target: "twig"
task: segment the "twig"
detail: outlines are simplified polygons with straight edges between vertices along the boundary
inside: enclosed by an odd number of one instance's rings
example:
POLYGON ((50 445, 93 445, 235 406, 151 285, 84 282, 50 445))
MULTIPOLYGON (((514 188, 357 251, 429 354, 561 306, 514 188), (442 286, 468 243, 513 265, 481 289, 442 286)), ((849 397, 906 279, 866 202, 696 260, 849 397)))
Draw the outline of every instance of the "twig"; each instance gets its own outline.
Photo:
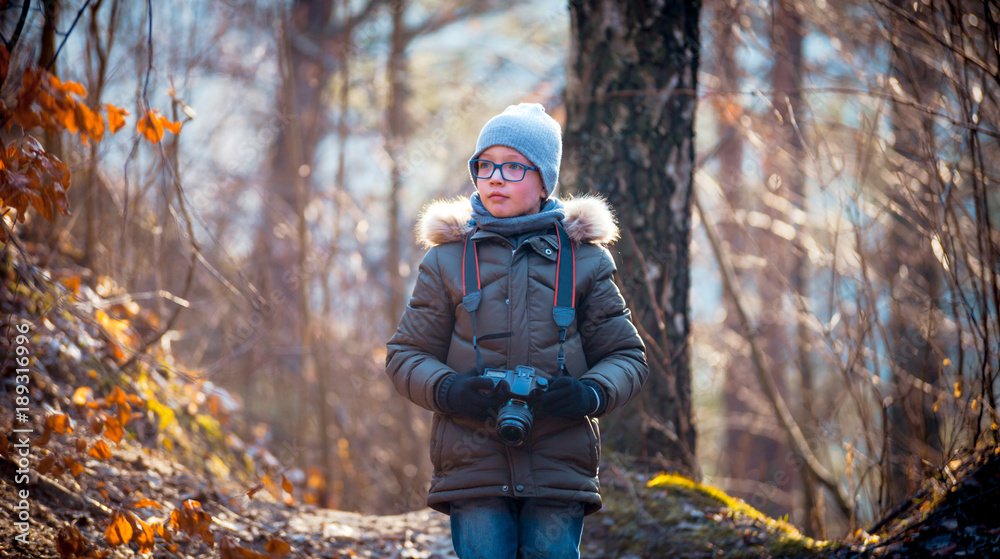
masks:
POLYGON ((13 49, 15 48, 18 42, 26 20, 27 14, 30 8, 30 0, 24 0, 22 6, 22 10, 14 31, 10 41, 4 41, 4 42, 9 54, 12 54, 13 49))
MULTIPOLYGON (((45 71, 50 71, 55 63, 63 47, 73 31, 85 9, 90 5, 90 0, 86 0, 83 5, 77 13, 69 29, 65 34, 59 46, 45 67, 45 71)), ((28 0, 25 0, 25 4, 28 4, 28 0)))

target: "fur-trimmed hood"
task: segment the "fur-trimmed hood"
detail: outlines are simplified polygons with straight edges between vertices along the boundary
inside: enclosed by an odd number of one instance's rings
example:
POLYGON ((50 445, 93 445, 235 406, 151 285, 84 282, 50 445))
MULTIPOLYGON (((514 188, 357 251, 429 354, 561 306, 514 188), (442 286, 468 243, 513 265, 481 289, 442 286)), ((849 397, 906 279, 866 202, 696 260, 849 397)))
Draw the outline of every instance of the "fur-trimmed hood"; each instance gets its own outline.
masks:
MULTIPOLYGON (((562 200, 566 215, 563 224, 569 237, 574 241, 580 243, 591 243, 604 246, 614 243, 619 238, 619 231, 612 209, 603 198, 588 195, 562 200)), ((428 249, 435 246, 463 240, 472 228, 470 222, 472 210, 470 200, 466 197, 456 199, 435 201, 425 206, 415 227, 418 242, 428 249)))

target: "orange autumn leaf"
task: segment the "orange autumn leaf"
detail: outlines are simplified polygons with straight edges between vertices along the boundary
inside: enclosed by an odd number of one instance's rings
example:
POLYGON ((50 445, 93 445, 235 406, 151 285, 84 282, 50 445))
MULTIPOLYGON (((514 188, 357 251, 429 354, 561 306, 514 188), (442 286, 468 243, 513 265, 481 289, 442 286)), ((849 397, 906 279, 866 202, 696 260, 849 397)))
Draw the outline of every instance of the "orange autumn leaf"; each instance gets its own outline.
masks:
POLYGON ((162 139, 164 133, 162 124, 159 119, 155 116, 156 111, 149 111, 136 123, 137 131, 146 137, 151 143, 156 144, 162 139))
POLYGON ((133 507, 137 508, 154 507, 162 510, 162 505, 151 499, 145 498, 136 502, 133 507))
POLYGON ((66 467, 70 469, 70 471, 74 478, 79 476, 84 470, 84 466, 80 463, 73 459, 68 457, 64 457, 63 462, 66 467))
POLYGON ((131 419, 132 415, 131 410, 131 406, 127 404, 119 404, 118 409, 118 420, 122 426, 126 425, 131 419))
POLYGON ((120 387, 116 386, 112 392, 107 398, 107 404, 116 404, 118 405, 127 404, 128 399, 126 394, 120 387))
POLYGON ((88 452, 88 456, 89 455, 98 459, 107 460, 111 458, 111 453, 109 448, 104 441, 97 441, 93 446, 88 452))
POLYGON ((107 417, 104 422, 105 425, 104 434, 109 440, 120 446, 120 441, 124 435, 124 431, 118 418, 112 417, 107 417))
POLYGON ((81 139, 85 145, 88 145, 88 138, 98 142, 102 139, 105 128, 104 120, 98 114, 82 103, 75 103, 72 107, 74 118, 81 131, 81 139))
POLYGON ((105 532, 105 537, 109 545, 114 546, 120 546, 126 544, 131 540, 133 533, 133 528, 127 517, 118 510, 112 516, 110 523, 105 532))
POLYGON ((229 537, 223 537, 220 541, 219 555, 220 559, 270 559, 266 555, 256 552, 235 544, 229 537))
POLYGON ((265 549, 268 553, 271 559, 285 559, 291 552, 291 548, 288 543, 278 539, 270 538, 265 547, 265 549))
POLYGON ((48 74, 49 81, 54 89, 61 91, 67 94, 71 93, 80 96, 86 96, 86 90, 82 85, 76 82, 68 81, 64 82, 54 75, 48 74))
POLYGON ((72 428, 70 425, 68 415, 59 413, 61 414, 57 414, 49 415, 46 419, 46 427, 51 429, 54 432, 58 434, 63 434, 72 433, 72 428))
POLYGON ((214 544, 214 536, 210 529, 211 525, 211 516, 202 510, 200 502, 188 499, 183 503, 183 507, 175 509, 170 515, 168 523, 169 528, 182 531, 192 535, 199 535, 204 541, 210 545, 214 544))
POLYGON ((180 133, 182 125, 179 121, 168 121, 165 117, 161 117, 162 119, 162 123, 165 129, 176 135, 180 133))
POLYGON ((153 526, 156 533, 163 540, 168 543, 172 543, 172 535, 165 522, 161 523, 158 523, 153 526))
POLYGON ((291 482, 287 478, 283 473, 282 475, 282 488, 289 494, 293 493, 294 488, 291 482))
POLYGON ((164 130, 167 130, 174 134, 180 134, 181 123, 171 121, 164 117, 156 108, 146 112, 143 117, 137 124, 137 131, 144 135, 150 142, 156 144, 161 140, 164 134, 164 130))
MULTIPOLYGON (((78 274, 70 277, 59 279, 60 283, 74 294, 78 294, 81 283, 81 276, 78 274)), ((75 398, 76 393, 74 393, 75 398)))
POLYGON ((265 488, 263 483, 259 483, 244 494, 248 497, 247 498, 252 500, 256 494, 256 493, 265 488))
POLYGON ((134 541, 139 548, 140 553, 149 553, 153 551, 155 544, 155 531, 153 526, 139 519, 133 512, 126 513, 134 531, 135 536, 134 541))
POLYGON ((105 106, 107 113, 108 126, 112 135, 125 126, 125 121, 124 116, 128 116, 130 114, 124 109, 107 103, 105 106))

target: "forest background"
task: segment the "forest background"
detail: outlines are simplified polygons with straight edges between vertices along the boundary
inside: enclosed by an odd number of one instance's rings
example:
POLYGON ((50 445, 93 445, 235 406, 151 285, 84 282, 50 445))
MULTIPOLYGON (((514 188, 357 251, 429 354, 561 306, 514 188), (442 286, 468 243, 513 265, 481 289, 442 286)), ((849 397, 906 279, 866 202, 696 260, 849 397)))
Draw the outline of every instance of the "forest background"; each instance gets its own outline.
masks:
POLYGON ((560 193, 602 192, 618 209, 624 237, 615 248, 622 286, 648 344, 655 379, 641 402, 605 422, 607 461, 627 468, 678 470, 726 490, 775 516, 787 515, 809 535, 834 537, 884 516, 927 480, 946 476, 958 459, 997 442, 996 376, 1000 343, 997 157, 999 83, 998 3, 930 0, 857 2, 705 0, 649 5, 625 2, 323 2, 28 0, 2 3, 3 182, 0 186, 5 235, 46 262, 68 256, 91 271, 86 281, 127 305, 136 320, 135 340, 183 359, 120 356, 146 377, 197 379, 223 408, 243 410, 237 430, 246 448, 268 448, 311 503, 384 515, 422 507, 429 475, 427 413, 399 398, 383 374, 386 341, 396 326, 423 252, 410 234, 420 209, 431 200, 472 194, 466 162, 484 121, 513 102, 540 102, 565 126, 567 147, 560 193), (627 106, 648 123, 678 120, 670 128, 625 126, 627 106), (41 78, 37 100, 23 93, 39 67, 60 79, 41 78), (609 90, 616 71, 646 86, 609 90), (680 226, 661 237, 654 216, 680 226), (649 168, 645 184, 630 173, 649 168))

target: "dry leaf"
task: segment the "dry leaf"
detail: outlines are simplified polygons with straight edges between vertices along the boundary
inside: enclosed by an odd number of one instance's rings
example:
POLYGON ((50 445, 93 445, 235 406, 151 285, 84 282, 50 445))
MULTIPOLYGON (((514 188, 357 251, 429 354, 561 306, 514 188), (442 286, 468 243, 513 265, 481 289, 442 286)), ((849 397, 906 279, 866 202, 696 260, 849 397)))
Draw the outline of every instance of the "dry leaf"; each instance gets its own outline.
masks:
MULTIPOLYGON (((91 388, 85 386, 83 387, 79 387, 75 390, 71 399, 72 403, 78 406, 84 406, 93 396, 93 392, 91 388)), ((77 276, 77 287, 79 284, 79 276, 77 276)))
POLYGON ((107 417, 104 422, 105 425, 104 434, 109 440, 120 446, 120 441, 124 435, 124 431, 118 418, 112 417, 107 417))
POLYGON ((268 553, 271 559, 283 559, 291 553, 291 548, 288 543, 278 539, 270 538, 265 547, 265 549, 268 553))
POLYGON ((211 525, 211 516, 202 510, 199 502, 194 500, 186 500, 181 507, 174 510, 171 514, 168 523, 168 527, 175 530, 179 530, 192 535, 198 534, 204 541, 210 545, 214 543, 214 536, 210 529, 211 525))
POLYGON ((59 413, 61 414, 54 414, 47 416, 45 423, 46 427, 51 429, 54 432, 58 434, 63 434, 72 433, 72 429, 68 415, 59 413))
POLYGON ((75 559, 87 556, 89 546, 84 536, 80 533, 78 529, 71 525, 65 525, 60 530, 57 536, 56 543, 57 550, 61 559, 75 559))
POLYGON ((134 541, 139 548, 140 553, 148 553, 152 552, 155 545, 155 530, 151 525, 140 520, 134 513, 128 512, 126 514, 133 529, 135 537, 134 541))
POLYGON ((293 485, 287 478, 283 473, 282 475, 282 488, 289 494, 293 493, 294 487, 293 485))
MULTIPOLYGON (((125 392, 121 388, 116 386, 112 392, 107 398, 108 405, 114 404, 118 405, 127 404, 128 398, 125 392)), ((104 315, 109 322, 103 325, 109 326, 112 321, 117 323, 111 329, 118 330, 122 321, 115 321, 106 315, 104 315)))
POLYGON ((125 109, 108 104, 105 105, 108 116, 108 126, 112 134, 116 133, 120 129, 125 126, 125 121, 124 116, 130 115, 125 109))
POLYGON ((81 284, 81 276, 77 274, 66 278, 62 278, 60 282, 63 286, 72 291, 74 295, 79 295, 79 288, 81 284))
POLYGON ((125 425, 132 419, 131 407, 128 403, 118 404, 118 420, 121 426, 125 425))
POLYGON ((84 470, 84 466, 80 463, 74 459, 69 457, 64 457, 63 462, 67 468, 69 468, 74 478, 79 476, 84 470))
POLYGON ((106 539, 109 545, 114 546, 118 546, 126 544, 131 540, 133 533, 133 528, 127 517, 119 511, 116 511, 112 517, 109 525, 105 532, 106 539))
POLYGON ((98 459, 107 460, 111 458, 111 453, 109 448, 104 441, 97 441, 93 446, 87 454, 98 459))
POLYGON ((36 469, 39 473, 44 475, 48 473, 52 468, 56 461, 56 454, 50 454, 41 459, 36 469))
POLYGON ((137 508, 154 507, 158 509, 163 509, 162 505, 156 501, 151 499, 145 498, 136 502, 132 507, 137 508))
POLYGON ((100 434, 104 428, 105 424, 104 420, 101 418, 96 416, 90 417, 90 423, 91 431, 95 434, 100 434))
POLYGON ((234 544, 229 537, 224 537, 220 540, 219 559, 269 559, 268 556, 262 554, 234 544))
POLYGON ((248 499, 253 499, 256 493, 265 488, 263 483, 258 483, 257 485, 249 490, 245 493, 248 499))

